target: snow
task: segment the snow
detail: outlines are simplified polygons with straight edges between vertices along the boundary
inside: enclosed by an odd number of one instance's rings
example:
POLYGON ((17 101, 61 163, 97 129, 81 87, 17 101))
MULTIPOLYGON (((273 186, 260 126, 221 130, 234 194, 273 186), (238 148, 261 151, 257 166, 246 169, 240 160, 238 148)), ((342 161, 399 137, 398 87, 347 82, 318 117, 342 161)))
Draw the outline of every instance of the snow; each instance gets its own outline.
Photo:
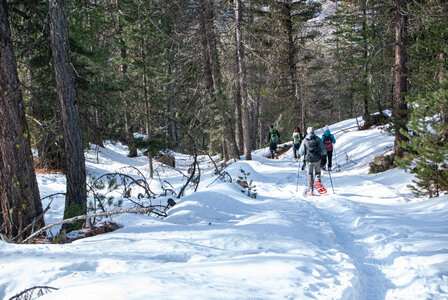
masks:
MULTIPOLYGON (((323 182, 329 192, 326 196, 305 197, 306 173, 297 169, 302 163, 294 162, 291 150, 276 160, 263 158, 268 149, 253 151, 253 161, 238 161, 225 169, 235 180, 242 168, 256 187, 257 198, 248 197, 237 183, 216 180, 213 166, 206 157, 201 157, 201 181, 197 193, 190 189, 182 199, 172 198, 178 203, 169 210, 166 220, 144 215, 121 214, 111 219, 122 227, 114 232, 78 240, 66 245, 49 244, 29 245, 8 244, 0 241, 0 298, 7 299, 28 288, 35 286, 51 286, 59 289, 43 295, 41 299, 448 299, 448 196, 431 199, 416 199, 407 187, 413 177, 401 170, 394 169, 380 174, 368 174, 368 165, 374 157, 391 150, 394 140, 379 128, 363 131, 357 131, 355 119, 329 126, 336 139, 334 163, 340 165, 341 172, 324 173, 323 182)), ((147 178, 149 173, 147 157, 127 158, 127 147, 119 143, 107 143, 97 154, 94 146, 86 155, 89 178, 118 170, 130 165, 136 168, 147 178)), ((37 175, 42 197, 65 190, 65 178, 62 174, 37 175)), ((179 191, 185 180, 180 172, 156 163, 157 174, 179 191)), ((61 220, 64 208, 64 196, 55 196, 45 219, 47 224, 61 220)), ((192 158, 188 155, 176 153, 176 164, 185 175, 192 158)), ((157 177, 149 182, 153 191, 159 191, 161 183, 157 177)), ((168 197, 162 197, 152 202, 164 204, 168 197)), ((43 204, 45 208, 50 201, 48 197, 43 204)), ((131 203, 125 202, 123 207, 132 207, 131 203)))

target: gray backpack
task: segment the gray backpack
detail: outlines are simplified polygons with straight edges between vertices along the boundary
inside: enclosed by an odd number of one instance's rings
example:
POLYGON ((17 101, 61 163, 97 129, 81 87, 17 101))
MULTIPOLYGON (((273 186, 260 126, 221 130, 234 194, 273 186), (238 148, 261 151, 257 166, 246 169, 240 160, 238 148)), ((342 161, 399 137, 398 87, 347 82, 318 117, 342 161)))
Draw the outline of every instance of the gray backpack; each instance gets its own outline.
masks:
POLYGON ((310 162, 316 162, 320 160, 321 160, 321 155, 319 150, 318 141, 316 140, 316 136, 312 136, 307 142, 305 146, 306 148, 306 160, 310 162))

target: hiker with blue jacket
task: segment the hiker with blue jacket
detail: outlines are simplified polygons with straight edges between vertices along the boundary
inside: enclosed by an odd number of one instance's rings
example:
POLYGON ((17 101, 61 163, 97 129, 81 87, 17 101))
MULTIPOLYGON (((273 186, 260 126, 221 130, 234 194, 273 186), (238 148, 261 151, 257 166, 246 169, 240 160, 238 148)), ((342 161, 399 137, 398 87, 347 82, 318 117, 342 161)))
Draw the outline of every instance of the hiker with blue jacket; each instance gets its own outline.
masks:
POLYGON ((308 172, 308 191, 305 193, 308 195, 313 195, 314 185, 315 181, 321 182, 321 161, 327 154, 325 146, 320 138, 316 136, 312 127, 308 127, 307 131, 307 135, 303 141, 300 147, 299 151, 299 155, 304 156, 304 160, 306 164, 308 172))
POLYGON ((291 139, 293 148, 294 159, 300 159, 300 155, 298 153, 301 144, 303 139, 303 135, 301 134, 300 129, 301 128, 297 127, 295 128, 291 139))
POLYGON ((324 133, 322 137, 322 140, 325 146, 327 153, 326 159, 322 159, 322 166, 323 170, 327 170, 331 172, 332 168, 333 144, 337 143, 334 137, 330 132, 330 131, 327 124, 324 128, 324 133), (328 168, 325 167, 328 162, 328 168))
POLYGON ((280 135, 277 129, 271 124, 269 127, 268 138, 269 147, 271 155, 271 158, 274 159, 274 158, 278 159, 277 150, 277 146, 280 142, 280 135))

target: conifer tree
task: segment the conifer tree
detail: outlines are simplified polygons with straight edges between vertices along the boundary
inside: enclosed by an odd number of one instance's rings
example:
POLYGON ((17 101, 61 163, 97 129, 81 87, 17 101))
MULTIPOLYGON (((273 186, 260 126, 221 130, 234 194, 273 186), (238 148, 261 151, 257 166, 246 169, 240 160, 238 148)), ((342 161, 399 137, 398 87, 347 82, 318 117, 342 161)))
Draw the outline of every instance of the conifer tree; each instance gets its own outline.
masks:
POLYGON ((411 73, 410 77, 413 83, 413 87, 407 99, 410 107, 410 116, 409 129, 410 133, 406 135, 409 141, 401 144, 405 151, 404 158, 398 161, 399 165, 410 169, 416 176, 413 187, 414 192, 418 195, 423 195, 431 197, 436 197, 448 191, 448 135, 448 123, 444 119, 443 110, 448 104, 448 84, 447 77, 448 65, 447 61, 448 45, 446 38, 448 31, 448 5, 442 1, 434 1, 430 3, 421 3, 411 7, 411 16, 409 52, 411 73))
POLYGON ((42 213, 42 207, 33 162, 30 144, 30 136, 26 121, 23 100, 18 78, 16 60, 12 45, 6 0, 1 0, 0 5, 0 56, 2 60, 0 67, 0 199, 1 209, 6 235, 11 239, 17 237, 20 242, 25 236, 17 236, 24 231, 26 236, 31 233, 32 228, 37 229, 44 225, 43 218, 37 219, 42 213), (34 226, 29 226, 35 221, 34 226))
MULTIPOLYGON (((67 182, 66 201, 64 213, 64 218, 69 218, 87 213, 87 206, 86 172, 82 131, 79 116, 79 111, 77 103, 77 96, 74 78, 74 73, 69 54, 70 50, 68 32, 68 24, 66 0, 52 0, 49 2, 50 18, 50 29, 52 49, 53 63, 55 70, 56 81, 63 128, 64 132, 65 150, 67 169, 66 174, 67 182)), ((82 227, 82 222, 63 227, 68 231, 82 227)))

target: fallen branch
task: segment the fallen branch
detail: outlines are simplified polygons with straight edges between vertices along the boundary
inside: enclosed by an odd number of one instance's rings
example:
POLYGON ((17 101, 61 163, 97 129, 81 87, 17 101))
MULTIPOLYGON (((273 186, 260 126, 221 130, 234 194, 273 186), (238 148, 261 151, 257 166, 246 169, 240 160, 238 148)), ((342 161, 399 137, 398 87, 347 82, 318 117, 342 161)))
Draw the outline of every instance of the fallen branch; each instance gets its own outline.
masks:
POLYGON ((110 216, 113 215, 127 213, 151 213, 154 211, 152 207, 147 208, 141 207, 143 208, 131 208, 127 209, 115 210, 107 212, 103 212, 78 216, 53 223, 43 227, 31 235, 21 242, 21 244, 27 243, 35 239, 39 235, 43 232, 55 226, 60 225, 71 223, 75 222, 79 220, 83 220, 98 217, 110 216))
POLYGON ((52 200, 51 200, 46 209, 36 218, 24 229, 16 236, 11 240, 14 241, 15 241, 24 233, 31 227, 33 227, 33 231, 35 225, 40 219, 44 217, 45 213, 50 209, 50 206, 52 202, 52 200))
POLYGON ((10 300, 29 299, 33 299, 33 294, 35 290, 38 290, 36 296, 38 297, 42 296, 46 293, 48 293, 52 290, 58 290, 58 288, 56 288, 48 286, 35 286, 25 290, 10 298, 8 299, 10 300))
POLYGON ((346 133, 350 131, 352 129, 359 129, 359 127, 357 126, 353 126, 351 127, 343 128, 335 132, 334 133, 334 134, 338 134, 340 132, 346 133))

